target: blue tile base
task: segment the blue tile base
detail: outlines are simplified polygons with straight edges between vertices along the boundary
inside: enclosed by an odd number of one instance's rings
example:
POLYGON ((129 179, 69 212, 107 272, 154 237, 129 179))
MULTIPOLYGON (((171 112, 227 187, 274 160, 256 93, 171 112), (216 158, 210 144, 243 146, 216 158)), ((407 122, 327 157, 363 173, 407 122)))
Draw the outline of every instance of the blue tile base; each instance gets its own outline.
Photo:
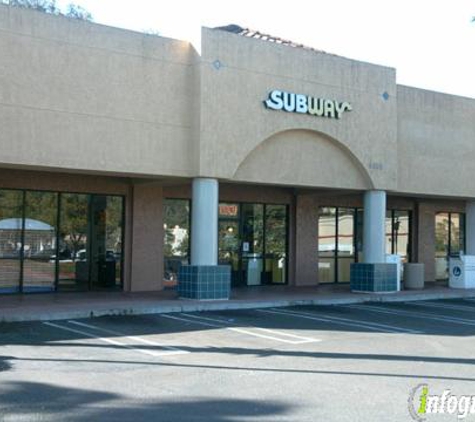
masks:
POLYGON ((178 274, 178 292, 180 298, 204 300, 229 300, 231 283, 231 267, 228 265, 204 266, 188 265, 184 265, 180 267, 178 274))
POLYGON ((350 283, 351 291, 356 292, 397 292, 397 264, 383 263, 378 263, 374 264, 368 263, 356 263, 351 264, 350 273, 350 283))

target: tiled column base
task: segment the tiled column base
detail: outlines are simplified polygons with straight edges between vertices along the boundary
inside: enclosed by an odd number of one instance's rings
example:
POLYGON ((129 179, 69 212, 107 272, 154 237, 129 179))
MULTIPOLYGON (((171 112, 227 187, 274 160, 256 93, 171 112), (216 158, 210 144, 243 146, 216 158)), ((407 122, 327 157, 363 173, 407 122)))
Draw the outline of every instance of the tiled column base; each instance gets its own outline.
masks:
POLYGON ((397 264, 381 263, 377 264, 363 263, 356 263, 351 264, 350 275, 350 287, 353 292, 397 292, 397 264))
POLYGON ((231 267, 227 265, 205 266, 188 265, 180 267, 178 277, 178 291, 180 298, 204 300, 228 300, 230 295, 231 275, 231 267))

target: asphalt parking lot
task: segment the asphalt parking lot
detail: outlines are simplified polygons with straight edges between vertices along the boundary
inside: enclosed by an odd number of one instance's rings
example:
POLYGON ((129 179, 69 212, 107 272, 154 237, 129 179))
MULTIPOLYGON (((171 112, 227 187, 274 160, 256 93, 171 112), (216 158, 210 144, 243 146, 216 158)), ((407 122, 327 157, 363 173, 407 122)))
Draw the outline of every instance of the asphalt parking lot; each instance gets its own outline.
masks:
MULTIPOLYGON (((348 421, 411 421, 410 406, 414 410, 419 404, 419 391, 413 400, 409 396, 421 384, 426 384, 431 394, 440 394, 449 388, 452 395, 475 395, 475 299, 423 302, 301 307, 117 317, 28 323, 0 324, 0 421, 348 421)), ((427 420, 457 420, 457 415, 443 414, 415 415, 427 420)), ((467 414, 466 420, 475 420, 475 414, 467 414)))

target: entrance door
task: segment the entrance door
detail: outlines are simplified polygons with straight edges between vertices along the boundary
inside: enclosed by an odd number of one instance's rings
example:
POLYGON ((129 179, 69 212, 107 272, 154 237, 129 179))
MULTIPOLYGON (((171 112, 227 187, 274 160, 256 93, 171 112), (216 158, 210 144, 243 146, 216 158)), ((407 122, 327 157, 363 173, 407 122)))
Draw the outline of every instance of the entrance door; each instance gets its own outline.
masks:
POLYGON ((232 286, 257 286, 265 284, 286 284, 287 268, 287 207, 283 205, 251 204, 247 203, 239 204, 229 204, 221 203, 219 210, 220 215, 219 224, 219 263, 232 266, 232 286))
POLYGON ((242 204, 241 209, 242 240, 241 249, 241 263, 243 279, 243 284, 250 286, 262 285, 263 281, 264 264, 263 260, 264 246, 264 205, 260 204, 242 204))
POLYGON ((456 213, 441 212, 436 214, 435 219, 435 264, 436 280, 448 280, 448 262, 451 255, 457 255, 464 250, 465 242, 465 218, 464 214, 456 213))
POLYGON ((122 255, 123 200, 121 197, 101 195, 71 194, 61 194, 60 203, 60 226, 58 290, 71 290, 75 291, 88 290, 108 290, 121 287, 122 255))
POLYGON ((224 265, 230 265, 231 269, 231 277, 232 285, 235 286, 240 285, 242 277, 241 275, 240 254, 240 248, 241 242, 239 233, 240 229, 238 220, 224 219, 220 219, 219 224, 219 264, 224 265))

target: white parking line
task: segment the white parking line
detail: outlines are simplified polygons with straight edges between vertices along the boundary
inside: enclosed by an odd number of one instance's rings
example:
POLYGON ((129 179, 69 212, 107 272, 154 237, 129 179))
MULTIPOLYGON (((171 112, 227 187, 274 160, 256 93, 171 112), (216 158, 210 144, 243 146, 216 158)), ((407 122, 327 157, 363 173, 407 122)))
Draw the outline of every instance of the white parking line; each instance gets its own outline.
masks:
POLYGON ((423 307, 436 308, 440 308, 452 310, 458 310, 462 311, 473 312, 475 315, 475 307, 451 304, 442 303, 424 302, 409 302, 404 304, 409 305, 411 305, 423 307))
POLYGON ((84 331, 67 327, 57 324, 49 322, 43 322, 44 325, 46 325, 57 328, 62 330, 71 332, 102 341, 103 342, 118 346, 138 352, 156 357, 162 355, 153 351, 145 350, 136 348, 119 342, 108 338, 100 337, 94 335, 84 331))
POLYGON ((160 352, 161 356, 167 355, 186 354, 190 352, 176 348, 172 346, 169 346, 136 336, 131 336, 118 332, 114 330, 107 329, 84 323, 70 320, 68 323, 77 325, 83 327, 102 332, 118 336, 149 345, 156 346, 168 350, 168 352, 160 352))
POLYGON ((378 313, 395 315, 408 316, 412 318, 425 319, 435 320, 445 322, 453 323, 463 325, 471 326, 475 326, 475 321, 468 320, 463 318, 453 317, 439 316, 431 314, 420 312, 400 310, 390 309, 384 308, 378 308, 366 305, 347 305, 346 307, 353 309, 365 310, 378 313))
MULTIPOLYGON (((283 332, 279 330, 264 328, 251 325, 246 327, 245 328, 258 330, 279 336, 281 336, 298 339, 294 344, 310 343, 311 342, 321 341, 322 340, 302 336, 294 334, 283 332)), ((226 324, 228 322, 218 319, 216 319, 199 315, 186 314, 184 313, 183 315, 190 317, 219 322, 226 324)), ((230 329, 236 327, 229 327, 230 329)))
POLYGON ((293 336, 301 340, 292 340, 284 339, 273 336, 258 333, 248 330, 251 329, 257 329, 260 327, 247 327, 248 329, 230 326, 225 323, 222 320, 192 315, 190 314, 180 314, 181 318, 173 315, 168 315, 162 314, 161 317, 182 321, 215 328, 220 328, 252 336, 294 345, 322 341, 318 339, 305 338, 298 336, 293 336), (206 322, 208 321, 214 321, 212 322, 206 322))
POLYGON ((283 310, 276 310, 274 309, 270 310, 258 309, 257 312, 269 313, 281 315, 292 316, 294 317, 322 322, 327 322, 335 324, 367 329, 378 332, 404 333, 419 334, 422 332, 413 330, 385 324, 364 321, 333 316, 331 315, 317 315, 312 313, 283 310))

